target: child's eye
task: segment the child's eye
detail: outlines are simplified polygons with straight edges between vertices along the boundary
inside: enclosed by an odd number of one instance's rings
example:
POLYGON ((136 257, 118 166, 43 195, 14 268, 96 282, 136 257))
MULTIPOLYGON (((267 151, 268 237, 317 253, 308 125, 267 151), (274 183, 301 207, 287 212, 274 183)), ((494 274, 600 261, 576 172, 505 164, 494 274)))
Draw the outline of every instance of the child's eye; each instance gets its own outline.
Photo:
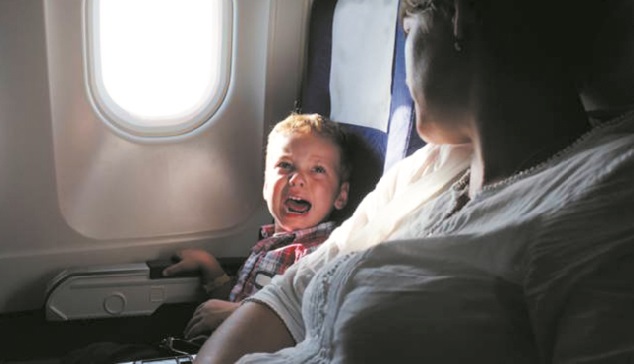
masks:
POLYGON ((321 173, 319 174, 326 173, 326 169, 324 167, 320 166, 317 166, 313 168, 313 171, 316 173, 321 173))
POLYGON ((292 169, 292 164, 288 162, 282 161, 276 165, 277 168, 285 170, 289 170, 292 169))

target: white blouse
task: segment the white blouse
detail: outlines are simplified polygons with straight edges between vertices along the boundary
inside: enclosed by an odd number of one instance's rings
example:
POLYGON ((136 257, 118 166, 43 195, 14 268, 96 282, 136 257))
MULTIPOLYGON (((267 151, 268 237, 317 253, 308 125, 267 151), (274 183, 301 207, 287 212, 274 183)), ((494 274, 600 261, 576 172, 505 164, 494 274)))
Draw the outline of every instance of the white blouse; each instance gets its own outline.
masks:
POLYGON ((457 181, 469 159, 468 147, 428 147, 390 171, 351 219, 344 223, 321 248, 251 298, 270 307, 282 318, 298 344, 273 354, 258 353, 245 356, 240 363, 384 363, 388 362, 497 363, 563 362, 625 360, 634 356, 634 136, 634 112, 596 128, 548 161, 486 188, 468 202, 461 204, 465 182, 457 181), (427 195, 423 199, 412 185, 427 183, 427 195), (406 207, 399 212, 397 203, 406 207))

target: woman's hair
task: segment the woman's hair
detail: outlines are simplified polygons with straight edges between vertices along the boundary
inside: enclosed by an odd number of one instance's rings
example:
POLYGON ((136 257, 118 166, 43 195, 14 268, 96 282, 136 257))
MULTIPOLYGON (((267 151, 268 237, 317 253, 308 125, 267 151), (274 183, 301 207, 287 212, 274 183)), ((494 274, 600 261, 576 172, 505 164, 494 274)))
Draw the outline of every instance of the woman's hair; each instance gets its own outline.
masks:
POLYGON ((336 122, 318 114, 305 114, 291 113, 289 116, 275 125, 269 134, 267 143, 270 145, 277 135, 287 136, 292 134, 309 135, 314 135, 328 140, 338 147, 340 156, 340 167, 339 175, 341 182, 348 181, 350 177, 352 168, 350 157, 350 149, 348 137, 342 126, 336 122))
POLYGON ((401 22, 406 15, 418 13, 426 11, 436 12, 440 11, 444 16, 450 17, 454 15, 455 9, 452 0, 402 0, 401 5, 399 11, 399 18, 401 22))
MULTIPOLYGON (((609 1, 605 0, 464 0, 464 6, 472 7, 476 15, 481 39, 499 56, 517 61, 536 59, 544 60, 545 64, 559 65, 574 77, 586 71, 588 57, 587 52, 588 45, 594 38, 597 31, 596 23, 605 21, 609 1)), ((456 14, 454 0, 402 0, 399 15, 401 22, 404 16, 429 11, 433 17, 441 16, 450 21, 456 14)), ((470 39, 465 39, 468 48, 470 39)))

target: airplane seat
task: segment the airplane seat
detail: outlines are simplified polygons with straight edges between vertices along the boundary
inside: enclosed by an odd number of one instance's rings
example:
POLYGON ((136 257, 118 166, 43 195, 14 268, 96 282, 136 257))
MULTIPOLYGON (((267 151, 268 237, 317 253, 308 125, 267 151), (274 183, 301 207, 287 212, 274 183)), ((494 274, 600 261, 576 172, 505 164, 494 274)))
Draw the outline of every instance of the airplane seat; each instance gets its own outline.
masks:
POLYGON ((404 34, 397 21, 398 1, 392 2, 336 0, 315 0, 312 5, 308 36, 306 68, 298 110, 305 113, 319 113, 344 125, 350 138, 353 169, 350 181, 351 188, 348 205, 344 209, 333 214, 333 219, 340 222, 349 217, 366 194, 373 190, 383 172, 399 160, 409 155, 425 144, 416 133, 412 100, 405 82, 404 45, 404 34), (363 22, 355 21, 361 14, 369 20, 363 22))

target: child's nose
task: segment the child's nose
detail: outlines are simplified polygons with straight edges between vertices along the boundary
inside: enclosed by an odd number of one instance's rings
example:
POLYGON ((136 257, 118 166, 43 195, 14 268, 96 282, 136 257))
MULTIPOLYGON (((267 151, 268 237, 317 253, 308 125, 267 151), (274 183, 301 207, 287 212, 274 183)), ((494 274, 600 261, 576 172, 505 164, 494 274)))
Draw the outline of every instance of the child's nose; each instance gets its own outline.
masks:
POLYGON ((291 175, 289 179, 289 184, 292 186, 299 186, 303 187, 305 182, 303 177, 301 174, 301 173, 296 172, 292 174, 291 175))

